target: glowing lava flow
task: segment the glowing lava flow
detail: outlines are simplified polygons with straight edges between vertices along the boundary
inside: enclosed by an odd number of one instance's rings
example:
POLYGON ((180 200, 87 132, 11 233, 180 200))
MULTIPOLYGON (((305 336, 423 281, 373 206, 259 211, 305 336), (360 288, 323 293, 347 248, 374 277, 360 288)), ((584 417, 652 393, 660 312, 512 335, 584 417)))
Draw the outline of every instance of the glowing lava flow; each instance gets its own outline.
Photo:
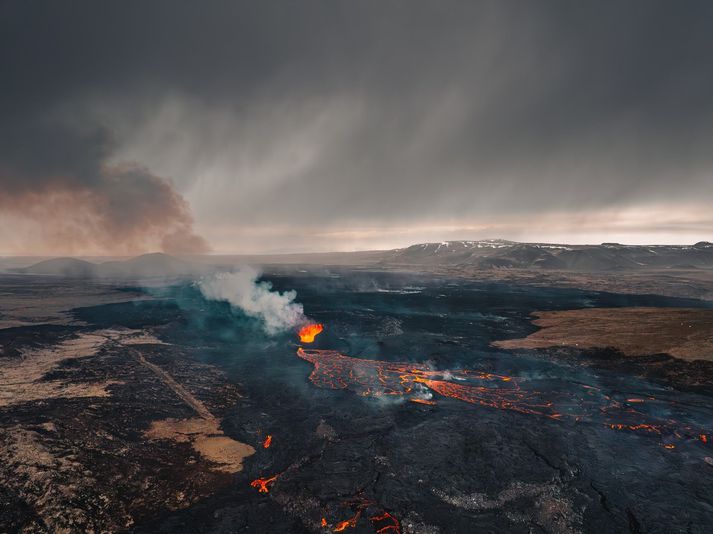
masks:
POLYGON ((358 509, 354 516, 346 520, 340 522, 335 525, 334 532, 340 532, 346 530, 346 528, 355 528, 358 521, 361 516, 362 511, 358 509))
POLYGON ((277 479, 278 475, 275 475, 269 478, 259 478, 252 481, 250 485, 255 488, 258 489, 259 493, 269 493, 269 488, 277 479))
MULTIPOLYGON (((401 396, 412 402, 423 404, 435 404, 425 393, 431 392, 472 404, 559 420, 567 418, 576 422, 584 420, 599 421, 611 429, 656 435, 663 438, 696 440, 706 444, 711 442, 712 434, 669 419, 659 419, 629 406, 630 398, 623 403, 608 396, 591 386, 582 385, 580 393, 551 390, 541 391, 525 388, 526 380, 470 370, 438 371, 421 364, 352 358, 333 350, 304 349, 299 347, 296 355, 313 364, 314 368, 309 378, 312 383, 321 388, 350 390, 361 396, 401 396)), ((636 399, 633 403, 642 404, 636 399)))
POLYGON ((267 436, 263 442, 262 444, 263 448, 267 449, 268 448, 271 446, 272 440, 272 435, 267 435, 267 436))
POLYGON ((408 399, 412 402, 420 404, 429 405, 436 405, 436 401, 416 397, 408 399))
POLYGON ((334 532, 341 532, 349 528, 355 528, 363 513, 368 512, 370 508, 372 513, 376 510, 375 514, 368 517, 377 534, 401 534, 401 524, 393 515, 379 507, 377 503, 373 500, 359 496, 345 503, 354 511, 354 515, 348 519, 338 522, 333 529, 334 532))
POLYGON ((658 427, 654 425, 644 424, 623 424, 617 423, 615 424, 609 424, 609 427, 614 430, 620 430, 641 431, 658 434, 662 434, 662 430, 658 427))
POLYGON ((306 325, 301 328, 298 333, 301 342, 306 343, 311 343, 315 341, 316 336, 320 334, 323 330, 323 325, 319 323, 315 323, 306 325))
POLYGON ((399 521, 389 513, 385 511, 381 513, 370 517, 370 520, 377 529, 377 534, 383 534, 390 532, 397 534, 401 534, 401 527, 399 521))
POLYGON ((536 392, 523 391, 511 377, 466 370, 449 372, 435 371, 424 365, 352 358, 333 350, 301 349, 297 351, 298 356, 314 364, 314 369, 309 378, 317 386, 332 389, 349 389, 363 396, 408 396, 411 401, 424 404, 436 403, 419 397, 424 387, 443 396, 455 398, 469 403, 556 418, 560 416, 553 409, 552 404, 539 399, 536 392), (445 380, 446 375, 450 379, 462 381, 465 383, 456 383, 445 380))

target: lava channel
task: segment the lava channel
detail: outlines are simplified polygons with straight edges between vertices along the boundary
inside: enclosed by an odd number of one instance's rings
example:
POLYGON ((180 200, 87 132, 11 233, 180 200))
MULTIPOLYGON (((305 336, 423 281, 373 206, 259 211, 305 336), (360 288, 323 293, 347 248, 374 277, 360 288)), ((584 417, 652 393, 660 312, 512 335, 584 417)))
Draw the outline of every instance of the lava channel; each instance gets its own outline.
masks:
POLYGON ((315 385, 322 388, 348 390, 362 396, 400 396, 419 404, 435 404, 434 400, 424 398, 424 389, 442 396, 481 406, 550 418, 556 420, 568 419, 577 422, 585 420, 599 422, 608 428, 658 436, 662 438, 694 440, 706 444, 712 441, 712 434, 671 419, 658 419, 631 407, 628 403, 622 403, 604 394, 591 386, 582 385, 581 394, 559 391, 540 391, 523 388, 524 380, 507 376, 469 370, 439 371, 422 364, 352 358, 336 351, 298 348, 297 355, 315 366, 308 379, 315 385))
POLYGON ((554 411, 551 403, 543 402, 537 398, 537 393, 522 390, 512 377, 468 370, 446 372, 433 370, 425 365, 353 358, 332 350, 307 349, 299 348, 297 355, 315 366, 309 378, 318 387, 350 390, 362 396, 407 396, 411 401, 424 403, 420 396, 424 387, 445 397, 455 398, 469 403, 558 418, 559 414, 554 411), (457 383, 449 380, 457 380, 464 383, 457 383))

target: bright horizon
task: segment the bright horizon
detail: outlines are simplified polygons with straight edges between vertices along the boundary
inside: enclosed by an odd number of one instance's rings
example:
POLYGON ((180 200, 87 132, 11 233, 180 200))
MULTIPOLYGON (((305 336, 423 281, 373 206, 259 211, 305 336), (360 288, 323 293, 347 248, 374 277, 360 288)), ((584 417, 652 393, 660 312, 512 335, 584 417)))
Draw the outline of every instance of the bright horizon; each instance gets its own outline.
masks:
MULTIPOLYGON (((574 242, 531 240, 527 241, 501 238, 480 238, 476 239, 458 239, 423 241, 415 242, 400 246, 381 248, 370 248, 347 250, 313 250, 276 252, 232 252, 214 251, 198 254, 169 254, 180 257, 265 256, 324 254, 345 254, 367 252, 376 252, 407 248, 414 245, 467 241, 505 241, 522 244, 552 245, 597 246, 607 243, 614 243, 625 246, 667 246, 682 247, 691 246, 701 242, 710 242, 705 239, 699 239, 695 241, 683 243, 663 242, 624 242, 615 240, 595 242, 574 242)), ((99 260, 125 259, 147 254, 167 254, 160 250, 148 250, 134 254, 111 255, 75 254, 6 254, 0 253, 0 257, 9 258, 58 258, 62 257, 84 259, 90 261, 94 259, 99 260)))

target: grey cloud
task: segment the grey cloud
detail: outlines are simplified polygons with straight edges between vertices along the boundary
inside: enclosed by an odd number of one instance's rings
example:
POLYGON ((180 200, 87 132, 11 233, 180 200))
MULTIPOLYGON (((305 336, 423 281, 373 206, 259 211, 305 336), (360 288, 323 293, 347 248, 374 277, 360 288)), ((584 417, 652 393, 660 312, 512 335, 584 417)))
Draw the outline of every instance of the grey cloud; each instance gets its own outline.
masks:
MULTIPOLYGON (((709 2, 495 2, 378 2, 212 2, 197 4, 170 2, 73 3, 71 7, 17 2, 3 3, 0 33, 0 62, 10 81, 0 89, 0 108, 11 118, 0 126, 0 167, 25 185, 55 177, 56 169, 71 169, 71 179, 82 185, 110 165, 134 159, 158 175, 170 177, 190 201, 201 227, 239 225, 331 226, 341 224, 391 224, 505 214, 522 215, 661 202, 677 205, 713 200, 713 70, 711 66, 713 7, 709 2), (44 122, 59 115, 59 126, 44 127, 44 122)), ((119 184, 107 194, 122 197, 119 184)), ((127 215, 140 220, 140 206, 127 215)))

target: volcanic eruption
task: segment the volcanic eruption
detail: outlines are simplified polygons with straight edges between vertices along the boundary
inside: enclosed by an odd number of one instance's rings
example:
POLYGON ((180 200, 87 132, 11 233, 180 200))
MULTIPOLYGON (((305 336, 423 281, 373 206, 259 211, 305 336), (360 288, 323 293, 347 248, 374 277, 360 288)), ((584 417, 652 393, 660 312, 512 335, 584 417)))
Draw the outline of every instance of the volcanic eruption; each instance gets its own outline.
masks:
POLYGON ((299 330, 298 334, 301 342, 306 343, 311 343, 315 341, 316 336, 320 334, 323 330, 323 325, 320 323, 312 323, 304 326, 299 330))

